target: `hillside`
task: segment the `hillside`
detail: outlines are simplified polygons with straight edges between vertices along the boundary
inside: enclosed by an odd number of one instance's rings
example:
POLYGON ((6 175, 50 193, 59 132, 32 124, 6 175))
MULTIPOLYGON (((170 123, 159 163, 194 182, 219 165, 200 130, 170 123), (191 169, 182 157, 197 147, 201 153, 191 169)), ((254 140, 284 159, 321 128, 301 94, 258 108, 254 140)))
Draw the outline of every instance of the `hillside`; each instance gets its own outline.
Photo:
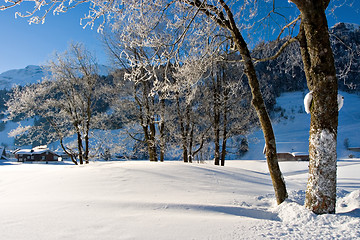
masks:
MULTIPOLYGON (((346 23, 338 23, 329 29, 331 43, 334 54, 335 65, 337 73, 339 90, 349 92, 359 92, 360 78, 359 72, 360 64, 360 26, 356 24, 346 23)), ((278 97, 282 92, 303 91, 307 89, 306 79, 303 70, 303 65, 297 41, 289 45, 282 53, 279 57, 274 60, 260 63, 256 65, 257 73, 264 90, 275 93, 278 97)), ((256 58, 264 58, 274 55, 284 43, 285 39, 278 42, 272 42, 261 44, 255 47, 252 53, 256 58)))
MULTIPOLYGON (((276 139, 278 143, 285 143, 289 149, 300 146, 300 151, 307 151, 310 122, 310 115, 305 113, 303 105, 303 98, 307 92, 287 92, 289 93, 284 93, 277 99, 277 103, 274 109, 278 109, 277 116, 278 116, 277 120, 273 122, 273 126, 276 139)), ((355 94, 351 94, 344 92, 338 92, 344 96, 344 106, 339 112, 338 141, 337 149, 339 158, 345 158, 352 154, 358 157, 360 157, 359 153, 348 151, 344 145, 345 139, 348 139, 349 147, 360 147, 360 124, 360 110, 358 106, 360 105, 360 96, 355 94)), ((249 136, 249 152, 242 159, 265 159, 265 157, 262 153, 264 145, 263 134, 259 129, 249 136)), ((278 152, 283 150, 278 148, 278 152)))

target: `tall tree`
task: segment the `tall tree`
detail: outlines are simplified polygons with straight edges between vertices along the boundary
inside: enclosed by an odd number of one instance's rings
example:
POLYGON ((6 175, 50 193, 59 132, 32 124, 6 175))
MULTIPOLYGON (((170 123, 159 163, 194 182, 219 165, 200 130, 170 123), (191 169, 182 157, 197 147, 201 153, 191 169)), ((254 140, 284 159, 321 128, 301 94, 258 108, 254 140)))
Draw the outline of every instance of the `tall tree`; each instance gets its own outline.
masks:
POLYGON ((330 44, 327 19, 325 12, 330 0, 308 0, 304 1, 296 0, 290 0, 299 8, 301 15, 301 21, 300 30, 298 38, 300 46, 308 88, 312 91, 313 97, 311 108, 311 117, 309 147, 310 160, 309 167, 309 176, 307 188, 305 206, 317 214, 328 213, 335 213, 336 199, 336 168, 337 156, 336 152, 337 138, 338 115, 337 94, 338 88, 333 53, 330 44))

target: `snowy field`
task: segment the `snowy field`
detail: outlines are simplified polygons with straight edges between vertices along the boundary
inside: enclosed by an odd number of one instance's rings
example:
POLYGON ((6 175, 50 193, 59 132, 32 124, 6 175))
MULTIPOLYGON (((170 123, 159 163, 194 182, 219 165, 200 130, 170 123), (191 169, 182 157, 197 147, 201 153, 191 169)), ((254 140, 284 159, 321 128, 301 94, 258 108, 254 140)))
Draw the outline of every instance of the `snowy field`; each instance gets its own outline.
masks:
POLYGON ((22 164, 0 161, 0 240, 36 240, 69 239, 73 240, 144 239, 320 239, 360 239, 360 159, 344 159, 338 161, 338 201, 337 214, 316 216, 302 207, 307 176, 307 162, 280 162, 290 195, 290 200, 277 207, 265 161, 260 160, 244 161, 228 161, 226 167, 216 167, 209 162, 202 164, 186 164, 179 162, 152 163, 144 161, 110 162, 93 162, 85 166, 76 166, 69 164, 22 164))

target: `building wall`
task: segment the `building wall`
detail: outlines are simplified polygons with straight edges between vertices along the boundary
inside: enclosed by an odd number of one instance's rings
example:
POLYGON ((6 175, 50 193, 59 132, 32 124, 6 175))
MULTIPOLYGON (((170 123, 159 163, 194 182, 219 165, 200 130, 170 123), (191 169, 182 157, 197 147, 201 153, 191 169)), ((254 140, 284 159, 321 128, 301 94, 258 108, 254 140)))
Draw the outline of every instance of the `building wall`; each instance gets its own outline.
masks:
POLYGON ((290 153, 277 153, 278 161, 309 161, 309 156, 307 155, 298 155, 294 156, 290 153))
POLYGON ((47 152, 39 154, 34 153, 30 154, 16 154, 15 156, 18 160, 18 161, 22 162, 27 161, 56 161, 58 160, 58 156, 50 152, 47 152))

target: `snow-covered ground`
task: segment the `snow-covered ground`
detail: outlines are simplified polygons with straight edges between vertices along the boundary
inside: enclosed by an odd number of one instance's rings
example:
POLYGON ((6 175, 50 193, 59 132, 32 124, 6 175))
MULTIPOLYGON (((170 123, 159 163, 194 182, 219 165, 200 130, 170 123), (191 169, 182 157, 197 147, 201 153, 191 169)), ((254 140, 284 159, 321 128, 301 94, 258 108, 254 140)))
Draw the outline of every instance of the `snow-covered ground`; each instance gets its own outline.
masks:
MULTIPOLYGON (((225 167, 216 167, 209 161, 202 164, 186 164, 175 161, 169 161, 162 163, 153 163, 142 161, 93 162, 85 166, 75 166, 70 163, 38 164, 24 164, 0 160, 0 240, 36 240, 69 239, 73 240, 141 239, 298 239, 360 239, 360 154, 347 151, 344 145, 346 137, 350 147, 360 147, 360 125, 359 96, 345 93, 341 93, 345 98, 345 104, 339 113, 338 144, 338 189, 337 214, 316 216, 303 207, 308 168, 308 162, 281 162, 280 166, 285 176, 289 194, 289 200, 279 206, 276 205, 271 182, 262 150, 264 145, 261 131, 254 132, 249 140, 250 151, 240 160, 227 161, 225 167), (351 153, 354 157, 348 158, 351 153)), ((284 109, 282 119, 274 124, 275 135, 278 142, 293 144, 298 147, 307 146, 310 117, 304 111, 302 102, 305 92, 284 93, 276 102, 284 109)), ((10 124, 3 132, 10 130, 10 124)))
POLYGON ((338 201, 337 214, 317 216, 306 210, 303 206, 307 174, 307 162, 280 162, 290 195, 290 200, 277 207, 265 161, 257 160, 227 161, 227 166, 223 167, 214 166, 209 162, 202 164, 187 164, 180 162, 153 163, 146 161, 93 162, 85 166, 75 166, 71 164, 22 164, 0 161, 0 239, 24 240, 77 239, 91 240, 124 239, 293 239, 360 239, 360 159, 339 159, 338 180, 338 201))

